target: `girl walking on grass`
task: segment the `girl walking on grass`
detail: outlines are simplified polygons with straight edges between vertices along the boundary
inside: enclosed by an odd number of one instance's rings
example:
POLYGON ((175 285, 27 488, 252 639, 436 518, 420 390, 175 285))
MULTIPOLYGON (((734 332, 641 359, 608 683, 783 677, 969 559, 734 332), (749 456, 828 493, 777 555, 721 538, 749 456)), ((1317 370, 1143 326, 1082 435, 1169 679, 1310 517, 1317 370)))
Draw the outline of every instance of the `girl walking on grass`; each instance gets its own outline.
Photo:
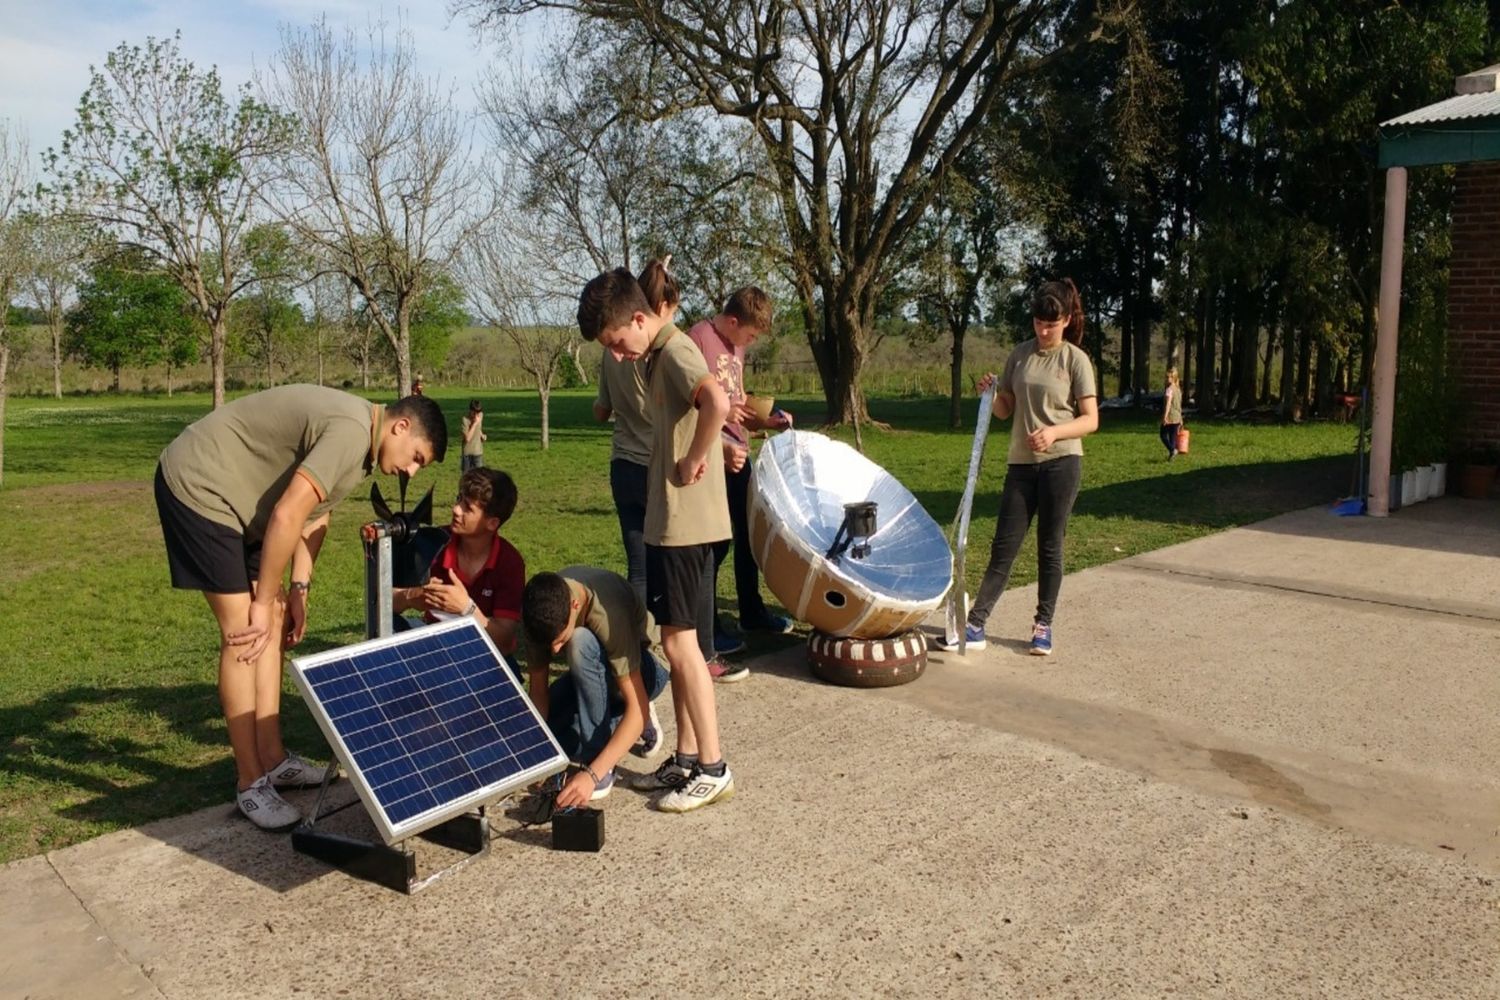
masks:
MULTIPOLYGON (((1043 283, 1032 296, 1034 338, 1021 343, 1009 354, 1001 374, 985 373, 978 385, 981 393, 996 385, 992 414, 999 419, 1013 418, 1009 441, 1008 464, 990 558, 976 598, 968 614, 965 639, 967 649, 985 648, 985 623, 1006 586, 1011 568, 1034 517, 1038 522, 1038 600, 1030 640, 1031 654, 1051 654, 1053 617, 1063 574, 1063 544, 1066 526, 1081 483, 1082 438, 1099 428, 1093 363, 1081 346, 1085 322, 1078 289, 1070 279, 1043 283)), ((939 648, 957 648, 943 640, 938 641, 939 648)))
POLYGON ((1161 421, 1160 434, 1161 440, 1167 451, 1167 461, 1172 460, 1177 453, 1178 433, 1182 425, 1182 397, 1178 372, 1175 366, 1168 369, 1161 421))

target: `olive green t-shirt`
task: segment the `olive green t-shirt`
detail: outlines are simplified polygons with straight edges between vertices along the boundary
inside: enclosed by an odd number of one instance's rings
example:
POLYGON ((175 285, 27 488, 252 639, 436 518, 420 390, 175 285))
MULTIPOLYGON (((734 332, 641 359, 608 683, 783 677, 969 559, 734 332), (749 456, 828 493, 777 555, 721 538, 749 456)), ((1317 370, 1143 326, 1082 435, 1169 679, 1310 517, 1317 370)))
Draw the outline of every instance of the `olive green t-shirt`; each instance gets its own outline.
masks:
MULTIPOLYGON (((640 669, 642 648, 651 650, 659 662, 665 662, 659 651, 659 633, 654 620, 628 582, 617 574, 597 567, 575 565, 563 568, 557 572, 568 581, 573 595, 581 604, 578 626, 589 629, 595 636, 609 661, 611 672, 618 678, 640 669)), ((538 669, 551 660, 550 648, 527 639, 527 670, 538 669)))
POLYGON ((648 408, 652 419, 652 446, 649 463, 647 512, 644 533, 646 543, 659 546, 684 546, 717 542, 731 538, 722 450, 717 436, 709 449, 707 472, 698 482, 684 487, 677 478, 676 463, 687 455, 695 433, 699 412, 694 404, 700 390, 714 380, 699 349, 679 328, 669 322, 658 333, 646 358, 648 408))
POLYGON ((1182 391, 1179 385, 1173 385, 1169 383, 1165 389, 1166 403, 1166 409, 1165 422, 1171 424, 1182 424, 1182 391))
POLYGON ((1077 438, 1056 441, 1047 452, 1033 452, 1027 442, 1028 436, 1044 426, 1055 426, 1070 421, 1079 415, 1078 400, 1097 395, 1092 362, 1086 352, 1066 341, 1047 351, 1040 351, 1033 337, 1017 346, 1008 357, 998 386, 1013 393, 1016 399, 1007 460, 1008 464, 1037 464, 1066 456, 1083 454, 1082 440, 1077 438))
MULTIPOLYGON (((480 427, 478 432, 474 433, 471 439, 463 440, 461 452, 463 456, 473 456, 482 457, 484 450, 482 415, 479 419, 480 427)), ((476 422, 476 418, 471 414, 466 414, 462 419, 461 427, 463 435, 467 435, 471 427, 476 422)))
POLYGON ((323 498, 314 508, 310 521, 332 508, 373 470, 383 407, 337 389, 308 385, 288 385, 265 390, 227 403, 185 428, 163 451, 160 461, 165 483, 174 496, 202 517, 240 531, 248 541, 262 540, 272 511, 299 469, 316 485, 323 498))
POLYGON ((649 465, 651 450, 651 419, 647 408, 644 361, 623 361, 617 359, 606 349, 603 353, 596 402, 612 411, 614 422, 611 459, 623 459, 639 465, 649 465))

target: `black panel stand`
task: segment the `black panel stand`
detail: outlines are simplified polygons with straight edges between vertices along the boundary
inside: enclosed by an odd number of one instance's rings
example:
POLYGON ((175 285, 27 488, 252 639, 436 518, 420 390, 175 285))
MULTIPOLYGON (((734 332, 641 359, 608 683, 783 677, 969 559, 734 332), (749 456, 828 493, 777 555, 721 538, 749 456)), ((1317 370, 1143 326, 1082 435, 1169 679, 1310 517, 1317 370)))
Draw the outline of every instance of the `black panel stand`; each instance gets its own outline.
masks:
POLYGON ((293 831, 291 837, 294 849, 351 875, 410 895, 489 853, 488 821, 484 805, 475 813, 461 814, 416 835, 426 840, 468 855, 450 865, 419 879, 416 873, 415 855, 404 841, 393 846, 355 837, 317 830, 316 825, 319 820, 358 803, 358 799, 322 813, 321 808, 334 767, 330 767, 312 815, 293 831))

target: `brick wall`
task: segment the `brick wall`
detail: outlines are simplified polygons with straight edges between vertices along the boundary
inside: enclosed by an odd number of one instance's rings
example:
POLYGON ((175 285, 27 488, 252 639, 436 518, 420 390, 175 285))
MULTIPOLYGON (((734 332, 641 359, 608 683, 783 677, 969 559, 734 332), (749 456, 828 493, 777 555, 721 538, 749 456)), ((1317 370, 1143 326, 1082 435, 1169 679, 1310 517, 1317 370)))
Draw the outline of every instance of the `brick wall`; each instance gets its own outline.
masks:
POLYGON ((1500 162, 1463 164, 1458 167, 1452 233, 1453 242, 1448 305, 1450 364, 1456 377, 1466 419, 1459 435, 1461 442, 1500 445, 1500 162))

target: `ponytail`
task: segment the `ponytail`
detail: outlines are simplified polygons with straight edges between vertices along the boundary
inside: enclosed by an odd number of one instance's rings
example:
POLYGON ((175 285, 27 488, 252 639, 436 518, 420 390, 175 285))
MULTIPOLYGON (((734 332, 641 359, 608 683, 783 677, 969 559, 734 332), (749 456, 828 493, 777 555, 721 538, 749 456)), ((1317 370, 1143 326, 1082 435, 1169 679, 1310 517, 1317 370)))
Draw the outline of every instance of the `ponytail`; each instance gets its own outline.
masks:
POLYGON ((678 307, 681 301, 680 288, 675 276, 668 270, 672 256, 668 255, 663 258, 652 260, 642 271, 638 278, 638 282, 651 309, 659 314, 663 306, 678 307))

